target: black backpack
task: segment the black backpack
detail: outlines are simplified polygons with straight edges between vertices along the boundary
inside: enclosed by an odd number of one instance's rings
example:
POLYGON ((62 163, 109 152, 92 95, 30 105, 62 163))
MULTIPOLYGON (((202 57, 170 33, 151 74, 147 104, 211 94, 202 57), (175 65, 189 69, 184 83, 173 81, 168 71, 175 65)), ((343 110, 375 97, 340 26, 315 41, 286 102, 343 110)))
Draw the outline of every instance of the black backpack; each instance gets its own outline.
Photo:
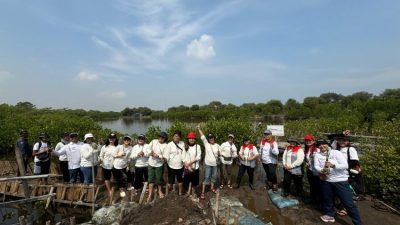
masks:
MULTIPOLYGON (((44 153, 37 154, 36 157, 41 161, 47 160, 50 156, 51 155, 47 152, 42 152, 44 153)), ((39 145, 38 149, 39 151, 42 145, 42 142, 40 141, 39 142, 38 141, 39 145)), ((49 141, 47 144, 48 148, 51 148, 51 144, 49 141)))

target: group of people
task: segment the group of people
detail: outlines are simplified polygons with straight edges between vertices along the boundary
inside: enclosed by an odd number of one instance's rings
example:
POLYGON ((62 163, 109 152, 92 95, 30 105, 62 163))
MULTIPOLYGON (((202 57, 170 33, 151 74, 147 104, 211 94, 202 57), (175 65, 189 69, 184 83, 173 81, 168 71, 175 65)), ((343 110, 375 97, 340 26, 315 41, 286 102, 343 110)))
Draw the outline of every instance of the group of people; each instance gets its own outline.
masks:
MULTIPOLYGON (((229 134, 226 141, 220 145, 216 142, 216 136, 211 133, 206 136, 199 125, 197 129, 204 147, 204 152, 200 145, 196 143, 196 132, 187 133, 187 143, 182 141, 182 133, 178 130, 173 133, 172 140, 168 142, 168 136, 166 132, 160 132, 158 138, 150 141, 147 145, 145 135, 139 135, 134 145, 130 136, 123 137, 123 143, 119 145, 116 133, 111 133, 103 145, 92 142, 94 137, 91 133, 85 134, 83 143, 78 140, 78 132, 64 133, 54 149, 50 146, 48 134, 40 134, 39 141, 32 147, 34 159, 34 174, 48 174, 51 155, 58 156, 64 180, 72 183, 80 181, 88 185, 94 182, 95 168, 97 164, 101 166, 106 187, 111 196, 111 175, 115 178, 121 197, 126 195, 125 190, 132 190, 137 191, 143 188, 144 182, 148 182, 148 202, 153 198, 153 192, 156 187, 160 199, 164 197, 163 189, 165 169, 166 168, 167 185, 168 189, 177 182, 179 195, 184 194, 184 189, 190 187, 189 193, 195 194, 200 182, 200 162, 204 157, 204 177, 201 188, 200 198, 205 199, 206 186, 210 185, 211 192, 216 192, 218 169, 220 173, 219 188, 233 188, 232 181, 232 169, 235 164, 233 159, 238 158, 239 166, 235 188, 240 188, 242 177, 247 172, 249 179, 249 187, 254 190, 254 171, 258 161, 262 166, 266 174, 265 188, 278 192, 277 168, 279 152, 278 145, 270 130, 266 130, 259 146, 259 151, 249 138, 244 138, 238 150, 234 142, 234 134, 229 134), (126 186, 123 180, 124 174, 126 178, 126 186)), ((321 219, 325 222, 334 222, 335 211, 333 201, 334 197, 339 198, 344 209, 339 209, 342 214, 348 213, 352 219, 354 224, 361 224, 359 213, 353 201, 352 191, 349 184, 349 176, 360 172, 357 152, 350 144, 347 134, 336 135, 332 143, 323 140, 317 141, 311 134, 304 137, 305 146, 304 151, 299 140, 292 138, 287 139, 288 145, 284 151, 282 161, 284 170, 283 179, 283 196, 287 197, 290 193, 292 179, 295 184, 295 196, 302 197, 303 193, 303 175, 306 174, 310 188, 310 198, 313 203, 322 204, 324 213, 321 219)), ((17 147, 26 155, 30 154, 27 143, 27 132, 21 132, 21 137, 17 142, 17 147)))

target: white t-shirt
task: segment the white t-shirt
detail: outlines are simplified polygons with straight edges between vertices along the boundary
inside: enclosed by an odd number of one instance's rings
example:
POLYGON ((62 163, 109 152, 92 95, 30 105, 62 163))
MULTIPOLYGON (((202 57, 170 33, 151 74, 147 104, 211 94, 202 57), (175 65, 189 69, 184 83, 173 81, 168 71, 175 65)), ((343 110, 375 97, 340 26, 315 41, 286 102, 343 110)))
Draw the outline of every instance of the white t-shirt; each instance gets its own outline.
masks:
POLYGON ((113 164, 115 169, 123 169, 127 167, 129 162, 132 149, 132 146, 125 147, 124 145, 120 145, 116 147, 116 150, 114 156, 114 160, 113 164), (116 157, 121 154, 122 154, 122 157, 116 157))
POLYGON ((252 160, 247 160, 250 158, 254 156, 258 156, 259 154, 256 147, 254 145, 252 149, 250 149, 247 145, 244 149, 243 146, 242 146, 239 153, 241 155, 246 158, 245 159, 240 161, 242 165, 249 166, 252 168, 254 168, 256 164, 255 165, 256 159, 256 158, 252 160))
MULTIPOLYGON (((65 144, 61 141, 62 142, 57 143, 57 144, 54 150, 57 151, 61 149, 65 144)), ((62 155, 59 156, 59 161, 68 161, 66 154, 62 155)))
POLYGON ((163 166, 164 162, 165 155, 167 144, 168 143, 165 143, 161 144, 158 139, 155 139, 151 141, 149 145, 150 152, 153 152, 159 156, 157 157, 149 156, 149 161, 148 159, 149 166, 155 167, 159 167, 163 166))
POLYGON ((201 138, 205 147, 205 159, 204 161, 206 165, 211 166, 217 166, 217 158, 219 155, 220 148, 219 144, 215 143, 212 145, 209 143, 204 135, 202 135, 201 138))
MULTIPOLYGON (((42 142, 41 145, 40 150, 39 147, 39 142, 38 142, 34 144, 33 151, 38 151, 37 153, 45 152, 45 150, 48 146, 46 141, 46 143, 42 142)), ((37 157, 36 155, 34 158, 34 162, 38 162, 40 161, 37 157)), ((49 159, 45 160, 41 160, 44 161, 48 161, 49 159)))
POLYGON ((85 142, 81 148, 81 167, 92 167, 92 166, 97 164, 98 158, 98 149, 94 149, 92 145, 85 142))
POLYGON ((261 159, 262 163, 267 164, 277 164, 279 152, 278 145, 276 141, 274 141, 271 143, 270 143, 266 141, 264 145, 263 146, 261 142, 260 149, 261 159))
POLYGON ((235 145, 235 144, 232 143, 232 145, 227 141, 223 143, 222 143, 220 147, 221 161, 223 164, 230 165, 233 163, 233 159, 237 157, 237 149, 235 145), (226 162, 223 156, 227 157, 231 157, 231 160, 227 161, 226 162))
POLYGON ((201 158, 201 146, 197 144, 194 145, 189 147, 185 154, 185 162, 192 162, 196 160, 197 160, 197 162, 193 164, 192 163, 192 168, 196 170, 199 169, 199 162, 201 158))
POLYGON ((167 160, 168 166, 173 169, 179 169, 183 168, 183 162, 185 158, 185 152, 186 154, 185 148, 185 146, 184 142, 180 141, 180 142, 176 144, 172 141, 170 142, 169 142, 166 148, 165 157, 167 160))
POLYGON ((116 146, 110 145, 106 146, 104 145, 101 149, 99 159, 100 157, 101 162, 101 166, 105 169, 112 169, 113 167, 114 161, 114 157, 117 149, 116 146))
POLYGON ((135 167, 147 167, 148 165, 149 156, 150 152, 150 149, 148 144, 141 145, 137 144, 138 145, 133 146, 132 151, 130 158, 133 160, 135 160, 135 167), (143 156, 139 157, 138 154, 140 153, 143 152, 144 154, 143 156))

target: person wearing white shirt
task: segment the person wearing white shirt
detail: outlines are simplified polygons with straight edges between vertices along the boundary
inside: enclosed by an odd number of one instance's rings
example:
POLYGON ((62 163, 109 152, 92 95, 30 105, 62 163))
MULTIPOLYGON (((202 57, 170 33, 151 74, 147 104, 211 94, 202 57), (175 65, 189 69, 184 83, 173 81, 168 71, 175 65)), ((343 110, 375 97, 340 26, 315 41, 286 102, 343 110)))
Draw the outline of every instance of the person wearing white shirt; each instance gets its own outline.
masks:
POLYGON ((303 191, 303 178, 302 165, 304 161, 304 151, 301 147, 300 143, 297 139, 293 138, 288 138, 287 141, 290 145, 284 151, 282 160, 283 162, 284 171, 283 192, 283 196, 286 197, 290 194, 290 188, 292 179, 295 183, 296 191, 296 197, 302 197, 303 191))
POLYGON ((143 182, 147 182, 148 180, 148 164, 149 156, 150 152, 149 145, 145 143, 145 136, 146 135, 142 134, 138 136, 137 144, 133 147, 132 151, 131 156, 130 155, 131 160, 135 161, 134 165, 135 175, 134 183, 134 187, 137 191, 143 187, 143 182))
POLYGON ((194 132, 190 132, 187 136, 188 143, 185 149, 186 153, 185 152, 184 167, 185 167, 184 174, 184 186, 185 188, 189 188, 189 183, 191 183, 192 189, 188 192, 194 196, 196 188, 199 184, 199 162, 201 159, 201 146, 195 143, 196 139, 196 133, 194 132))
POLYGON ((221 162, 220 166, 221 178, 221 184, 220 188, 222 189, 224 186, 224 184, 226 184, 228 188, 232 188, 231 183, 231 177, 233 165, 233 160, 238 157, 237 156, 237 149, 234 143, 234 137, 233 133, 228 135, 228 140, 220 145, 220 152, 221 158, 220 156, 221 162))
POLYGON ((111 190, 111 183, 110 181, 113 167, 114 163, 114 157, 116 153, 116 147, 118 144, 118 140, 116 134, 112 133, 111 133, 106 141, 105 145, 101 148, 99 158, 101 164, 99 165, 102 167, 103 175, 105 181, 105 185, 109 194, 110 199, 112 195, 111 190))
POLYGON ((132 140, 130 136, 125 136, 123 139, 123 144, 118 146, 117 145, 116 152, 115 152, 113 165, 114 167, 113 171, 113 175, 117 181, 117 185, 120 190, 120 195, 122 198, 126 196, 125 189, 122 179, 124 173, 127 178, 128 190, 132 190, 133 188, 132 187, 134 178, 134 174, 130 171, 129 164, 131 154, 132 150, 131 141, 132 140))
POLYGON ((150 142, 149 147, 150 151, 148 163, 149 163, 148 171, 149 193, 147 200, 149 203, 152 199, 154 185, 158 185, 158 190, 159 198, 165 198, 162 189, 163 179, 164 167, 164 163, 166 160, 165 154, 167 145, 168 136, 166 132, 160 132, 158 139, 155 139, 150 142))
POLYGON ((256 161, 259 155, 257 149, 254 145, 250 143, 250 139, 246 137, 246 138, 243 139, 243 144, 240 149, 239 153, 240 161, 240 165, 237 178, 236 185, 236 189, 240 187, 241 180, 246 170, 249 178, 249 187, 253 190, 255 190, 253 186, 254 176, 254 169, 256 165, 256 161))
POLYGON ((218 167, 217 166, 219 160, 218 158, 220 154, 220 147, 216 142, 215 136, 212 133, 208 134, 207 139, 202 131, 200 125, 197 126, 197 127, 204 145, 205 149, 205 156, 204 160, 205 164, 205 172, 204 179, 202 187, 201 199, 205 199, 205 186, 211 183, 211 191, 215 193, 216 193, 216 189, 214 187, 216 180, 218 167))
POLYGON ((51 159, 50 161, 50 154, 52 149, 51 144, 49 141, 49 137, 47 133, 41 133, 39 137, 39 142, 35 143, 33 147, 33 151, 32 155, 34 156, 34 174, 37 175, 44 174, 48 174, 49 172, 51 159))
POLYGON ((335 217, 335 211, 333 201, 334 194, 340 199, 352 220, 353 224, 358 225, 362 224, 360 216, 356 206, 355 206, 351 189, 348 180, 348 176, 346 172, 348 168, 348 164, 346 159, 340 151, 331 149, 326 141, 319 141, 318 145, 320 152, 316 154, 314 161, 315 169, 320 172, 320 185, 323 196, 323 207, 324 215, 320 217, 323 222, 335 222, 334 215, 335 217))
POLYGON ((175 178, 178 183, 178 194, 181 195, 183 194, 183 163, 185 156, 186 151, 183 149, 185 149, 185 145, 183 141, 181 141, 181 137, 182 135, 181 131, 178 130, 174 132, 173 136, 172 141, 168 143, 165 154, 165 158, 167 159, 168 171, 168 188, 170 188, 174 183, 175 185, 175 178))
MULTIPOLYGON (((68 182, 70 178, 69 176, 68 163, 68 159, 66 155, 65 154, 59 156, 59 164, 61 172, 63 176, 63 180, 64 182, 68 182)), ((61 136, 61 141, 56 145, 54 150, 57 151, 61 149, 64 145, 68 144, 70 139, 69 136, 69 132, 64 132, 61 136)))
POLYGON ((83 173, 82 173, 80 169, 81 155, 81 148, 83 144, 83 143, 78 141, 78 133, 74 132, 70 132, 70 143, 64 146, 59 150, 53 152, 54 155, 59 156, 64 154, 67 156, 68 160, 68 166, 70 178, 69 182, 72 183, 78 182, 82 183, 84 179, 83 173))
POLYGON ((84 184, 87 185, 94 183, 94 167, 96 166, 98 155, 97 157, 98 149, 94 149, 92 145, 94 136, 90 133, 86 133, 84 137, 84 143, 82 147, 81 148, 81 157, 80 168, 83 174, 84 180, 84 184))
POLYGON ((272 189, 273 193, 277 191, 277 179, 276 170, 278 161, 278 157, 279 153, 278 145, 273 136, 271 131, 267 129, 267 130, 264 131, 264 137, 260 145, 260 160, 262 164, 264 170, 266 174, 266 181, 265 179, 267 189, 272 189))

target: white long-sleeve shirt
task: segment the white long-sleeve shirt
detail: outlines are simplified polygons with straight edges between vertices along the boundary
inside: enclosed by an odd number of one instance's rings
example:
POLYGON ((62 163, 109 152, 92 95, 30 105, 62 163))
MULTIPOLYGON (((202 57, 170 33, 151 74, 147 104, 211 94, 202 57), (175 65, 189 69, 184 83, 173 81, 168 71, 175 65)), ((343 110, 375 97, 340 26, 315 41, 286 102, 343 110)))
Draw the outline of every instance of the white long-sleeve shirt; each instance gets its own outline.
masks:
POLYGON ((196 144, 192 146, 189 146, 188 150, 186 151, 185 156, 184 162, 188 162, 189 163, 194 161, 197 160, 197 162, 192 164, 192 169, 196 169, 195 170, 199 169, 199 162, 201 158, 201 146, 197 144, 196 144))
MULTIPOLYGON (((69 143, 63 140, 62 140, 58 143, 57 144, 54 150, 57 151, 61 149, 65 144, 67 144, 69 143)), ((64 155, 60 155, 59 157, 59 161, 68 161, 68 159, 65 153, 64 155)))
POLYGON ((316 171, 320 171, 324 168, 326 160, 327 154, 328 156, 328 161, 336 166, 334 167, 336 168, 329 168, 329 172, 326 177, 326 181, 329 182, 340 182, 347 181, 348 179, 347 168, 348 170, 348 165, 347 161, 341 152, 337 150, 328 150, 330 151, 324 153, 320 152, 317 153, 314 158, 314 163, 316 171))
POLYGON ((320 172, 315 169, 314 161, 315 155, 319 152, 321 151, 317 148, 314 150, 315 149, 311 149, 305 153, 305 159, 306 161, 309 165, 308 169, 312 171, 314 175, 318 175, 319 173, 320 172), (311 155, 312 153, 312 157, 311 155))
POLYGON ((80 168, 81 156, 81 149, 83 145, 83 143, 81 142, 73 143, 75 142, 71 142, 68 144, 63 146, 60 150, 56 151, 55 151, 52 153, 58 156, 65 154, 67 154, 66 155, 68 159, 68 169, 75 169, 80 168))
POLYGON ((269 142, 266 141, 263 146, 263 142, 261 142, 260 147, 260 151, 261 159, 262 163, 267 164, 277 164, 278 160, 279 151, 277 141, 269 142))
POLYGON ((259 154, 256 147, 254 145, 250 145, 245 147, 242 146, 239 152, 239 155, 245 158, 245 160, 241 160, 240 162, 242 165, 249 166, 252 168, 254 168, 256 164, 255 165, 256 159, 255 157, 253 160, 248 160, 251 158, 255 156, 258 156, 259 154))
POLYGON ((227 141, 223 143, 222 143, 220 147, 221 162, 224 164, 229 165, 230 165, 233 163, 233 159, 237 157, 237 149, 235 145, 235 144, 232 143, 232 145, 227 141), (229 157, 232 159, 226 161, 224 157, 229 157))
POLYGON ((92 167, 92 166, 97 164, 98 158, 98 154, 99 150, 98 149, 94 149, 91 144, 85 143, 81 148, 81 159, 80 166, 83 167, 92 167))
POLYGON ((150 149, 148 144, 141 145, 137 144, 132 148, 132 152, 130 158, 133 160, 135 160, 135 167, 147 167, 150 153, 150 149), (139 152, 140 153, 143 152, 144 154, 143 156, 139 156, 139 152))
POLYGON ((120 145, 116 147, 116 150, 114 156, 114 160, 113 164, 115 169, 123 169, 127 167, 129 162, 132 149, 132 146, 125 147, 124 145, 120 145), (118 156, 118 155, 122 155, 123 156, 118 156))
POLYGON ((113 168, 114 158, 116 151, 116 146, 110 145, 106 146, 105 144, 101 149, 99 158, 101 161, 101 166, 105 169, 109 169, 109 170, 113 168))
POLYGON ((292 168, 296 167, 301 166, 304 160, 304 150, 301 148, 299 148, 296 154, 297 154, 297 158, 296 160, 292 162, 292 153, 293 155, 292 149, 287 149, 289 148, 285 149, 283 156, 283 165, 292 168))
POLYGON ((202 134, 201 139, 203 142, 205 149, 205 157, 204 161, 206 165, 211 166, 217 166, 217 158, 219 155, 220 148, 219 144, 215 143, 211 145, 207 140, 205 136, 203 135, 202 134))
POLYGON ((150 152, 153 152, 159 156, 157 157, 149 156, 149 161, 148 159, 149 166, 155 167, 159 167, 163 166, 164 162, 166 147, 167 147, 167 143, 163 143, 161 144, 158 139, 155 139, 151 141, 149 145, 150 152))
POLYGON ((175 143, 172 141, 170 142, 169 142, 166 148, 165 156, 167 160, 168 166, 173 169, 179 169, 183 168, 183 162, 185 158, 185 146, 184 142, 180 141, 179 143, 175 143))

